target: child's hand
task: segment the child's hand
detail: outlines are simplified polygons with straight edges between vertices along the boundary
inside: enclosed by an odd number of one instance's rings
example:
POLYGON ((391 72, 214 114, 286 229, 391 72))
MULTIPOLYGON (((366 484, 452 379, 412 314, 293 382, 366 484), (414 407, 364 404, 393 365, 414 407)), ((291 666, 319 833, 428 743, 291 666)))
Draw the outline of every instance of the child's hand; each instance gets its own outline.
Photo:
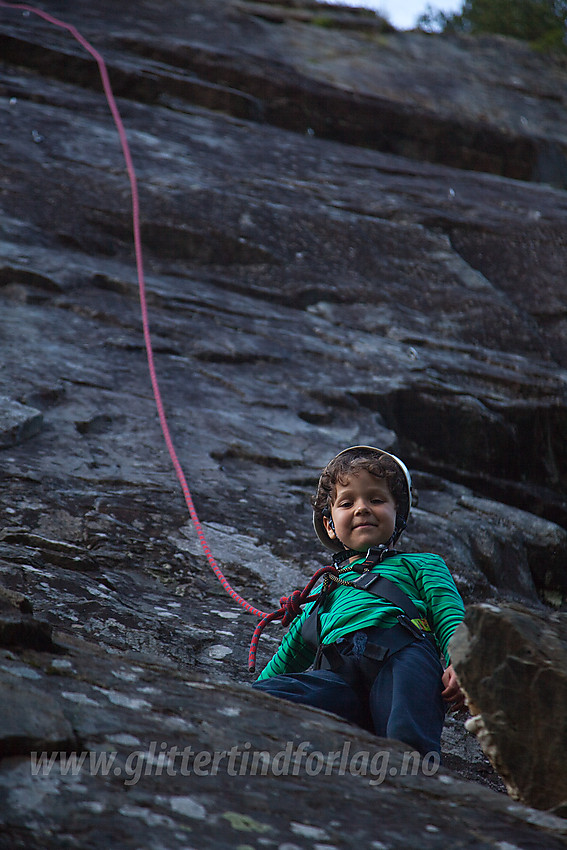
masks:
POLYGON ((442 682, 444 686, 442 693, 442 698, 450 704, 450 712, 456 712, 465 707, 465 695, 461 689, 455 672, 452 665, 448 665, 442 677, 442 682))

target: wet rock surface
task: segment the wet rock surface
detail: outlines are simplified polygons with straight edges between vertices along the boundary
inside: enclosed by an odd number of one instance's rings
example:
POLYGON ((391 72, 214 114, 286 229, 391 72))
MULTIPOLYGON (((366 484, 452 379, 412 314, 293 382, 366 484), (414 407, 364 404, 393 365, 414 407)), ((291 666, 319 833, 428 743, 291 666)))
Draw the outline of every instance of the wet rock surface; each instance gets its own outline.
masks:
MULTIPOLYGON (((421 499, 404 538, 405 549, 439 552, 446 558, 466 603, 522 604, 542 619, 563 609, 566 591, 566 258, 562 107, 567 89, 564 70, 512 42, 454 40, 391 32, 377 20, 338 10, 332 27, 317 25, 314 4, 148 3, 47 3, 41 8, 77 27, 105 56, 128 134, 139 182, 148 306, 155 364, 171 432, 211 550, 232 585, 254 606, 267 612, 325 562, 311 529, 309 501, 320 468, 340 447, 367 442, 400 452, 412 470, 421 499)), ((404 746, 370 737, 324 713, 275 703, 249 689, 248 644, 257 620, 229 597, 209 568, 162 438, 147 370, 131 232, 131 199, 120 147, 93 61, 68 34, 31 14, 0 8, 1 211, 0 216, 0 511, 0 688, 7 715, 0 735, 1 847, 424 847, 565 846, 565 822, 512 801, 461 717, 447 719, 443 767, 429 775, 405 762, 404 746), (290 745, 306 745, 299 770, 260 770, 290 745), (65 754, 33 774, 31 753, 65 754), (73 751, 84 759, 74 771, 65 760, 73 751)), ((259 669, 278 645, 282 630, 273 625, 260 640, 259 669)))

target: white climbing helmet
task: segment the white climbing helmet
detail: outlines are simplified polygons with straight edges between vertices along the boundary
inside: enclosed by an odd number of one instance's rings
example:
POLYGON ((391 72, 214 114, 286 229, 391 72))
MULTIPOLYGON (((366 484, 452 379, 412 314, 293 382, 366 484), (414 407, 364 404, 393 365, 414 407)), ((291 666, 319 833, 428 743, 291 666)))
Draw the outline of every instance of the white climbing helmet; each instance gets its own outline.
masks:
MULTIPOLYGON (((406 466, 398 457, 380 448, 364 445, 358 445, 346 448, 340 452, 328 462, 319 479, 315 501, 317 504, 323 477, 331 464, 348 453, 353 453, 353 458, 375 455, 388 457, 395 463, 401 473, 400 479, 403 484, 403 495, 397 507, 396 520, 396 525, 393 542, 397 540, 406 526, 412 505, 416 504, 415 491, 413 490, 411 476, 406 466)), ((343 544, 337 539, 331 539, 326 531, 323 519, 323 510, 316 505, 313 511, 313 525, 318 538, 326 548, 336 553, 344 549, 343 544)))

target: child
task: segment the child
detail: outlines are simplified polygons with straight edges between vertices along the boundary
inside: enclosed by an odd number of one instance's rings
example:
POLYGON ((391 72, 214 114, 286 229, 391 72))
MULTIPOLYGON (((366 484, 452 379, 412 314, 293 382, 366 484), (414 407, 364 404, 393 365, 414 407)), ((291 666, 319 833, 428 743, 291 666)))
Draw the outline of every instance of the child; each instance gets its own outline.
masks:
POLYGON ((409 471, 399 459, 385 451, 369 446, 354 446, 341 452, 323 469, 314 499, 313 523, 321 543, 334 552, 339 575, 324 579, 321 596, 292 623, 278 650, 252 686, 275 696, 329 710, 384 737, 401 740, 423 755, 440 751, 440 739, 447 702, 454 711, 463 707, 464 699, 447 653, 447 644, 464 615, 464 605, 446 565, 437 554, 399 554, 393 547, 405 527, 413 497, 409 471), (443 671, 438 646, 449 665, 443 671))

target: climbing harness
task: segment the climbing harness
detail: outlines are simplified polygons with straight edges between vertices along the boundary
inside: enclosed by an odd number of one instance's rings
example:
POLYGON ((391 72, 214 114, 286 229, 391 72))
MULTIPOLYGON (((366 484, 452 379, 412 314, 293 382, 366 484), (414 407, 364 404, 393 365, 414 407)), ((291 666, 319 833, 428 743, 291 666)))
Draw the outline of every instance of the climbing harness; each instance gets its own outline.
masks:
POLYGON ((331 588, 329 583, 327 590, 323 586, 322 591, 302 627, 302 637, 315 651, 314 669, 329 669, 340 674, 348 679, 366 668, 370 660, 370 668, 367 672, 369 680, 373 679, 377 670, 376 665, 411 643, 423 640, 429 635, 433 638, 429 624, 410 598, 398 585, 376 572, 372 572, 373 568, 382 563, 386 558, 399 554, 394 550, 386 550, 382 546, 369 548, 364 563, 354 565, 350 565, 342 569, 361 573, 355 580, 333 579, 339 584, 368 592, 393 604, 403 612, 397 616, 398 624, 386 629, 375 629, 379 634, 379 644, 369 640, 362 655, 364 659, 355 664, 351 658, 347 658, 339 649, 336 644, 322 644, 321 637, 320 614, 331 588))
POLYGON ((386 630, 391 638, 396 637, 396 646, 389 649, 388 656, 416 640, 421 640, 428 636, 433 638, 429 624, 409 597, 393 582, 371 570, 388 557, 396 556, 398 552, 381 545, 369 548, 364 562, 354 565, 339 566, 344 560, 360 553, 350 550, 343 550, 335 555, 333 565, 324 567, 317 571, 303 591, 295 591, 289 596, 280 598, 280 609, 265 616, 257 626, 252 639, 249 656, 249 671, 254 672, 256 652, 259 639, 265 627, 274 620, 281 619, 284 626, 289 625, 302 611, 300 606, 309 602, 315 602, 302 627, 302 637, 316 652, 314 666, 317 670, 326 658, 328 664, 327 669, 334 669, 331 665, 330 656, 337 657, 338 651, 335 646, 322 644, 320 636, 320 612, 334 587, 345 586, 365 591, 392 603, 402 611, 397 617, 398 624, 386 630), (341 573, 360 572, 360 576, 353 580, 343 579, 341 573), (323 584, 318 592, 310 596, 313 588, 321 578, 323 584))

